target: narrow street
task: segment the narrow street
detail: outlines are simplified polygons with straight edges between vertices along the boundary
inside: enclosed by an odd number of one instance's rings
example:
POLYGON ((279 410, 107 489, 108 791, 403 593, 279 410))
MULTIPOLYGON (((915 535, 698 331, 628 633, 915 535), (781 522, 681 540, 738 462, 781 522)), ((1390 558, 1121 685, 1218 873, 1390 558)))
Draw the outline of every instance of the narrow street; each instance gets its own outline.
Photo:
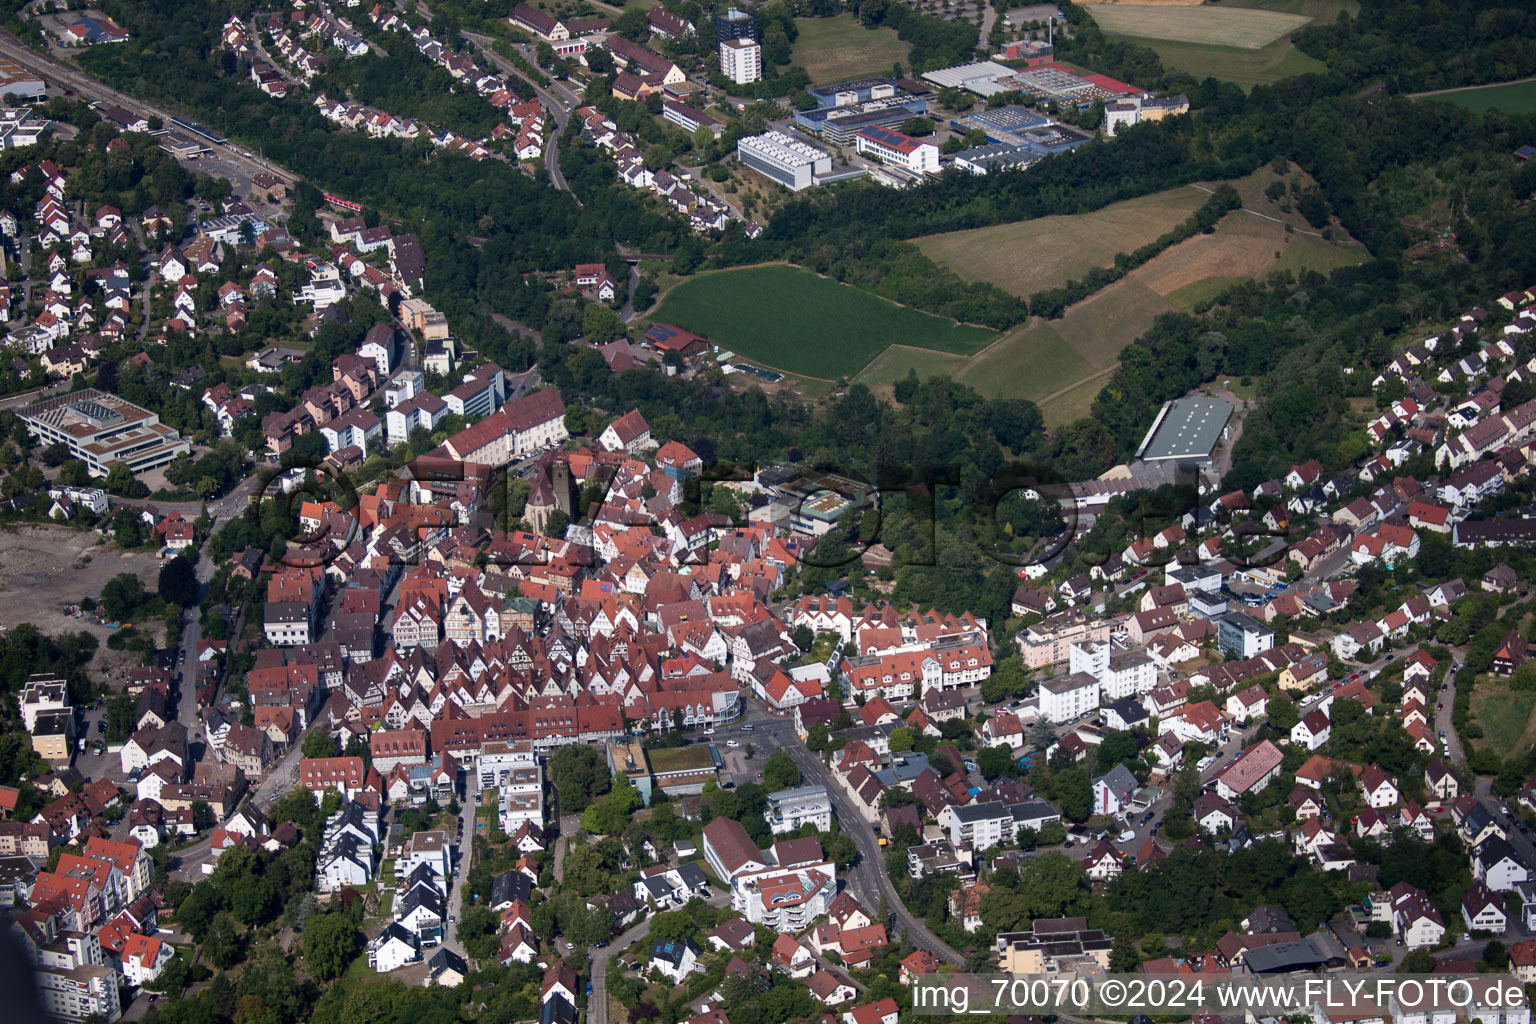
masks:
POLYGON ((884 854, 875 837, 873 829, 857 812, 839 785, 834 782, 820 760, 797 739, 790 727, 789 735, 781 743, 801 770, 804 784, 818 784, 826 787, 842 830, 853 838, 859 851, 859 858, 844 876, 846 886, 872 914, 878 911, 882 897, 886 901, 892 920, 906 935, 919 948, 931 951, 952 964, 963 965, 966 958, 929 931, 924 923, 909 911, 897 894, 886 872, 884 854))
POLYGON ((471 863, 474 828, 475 803, 467 800, 460 804, 459 816, 456 820, 461 833, 456 842, 454 862, 454 875, 450 880, 450 888, 446 910, 449 919, 444 924, 444 947, 461 956, 466 955, 463 945, 457 937, 457 923, 462 913, 466 880, 471 863))
POLYGON ((606 972, 608 964, 618 950, 626 949, 649 931, 649 920, 642 920, 612 940, 606 947, 590 949, 591 958, 590 977, 592 990, 587 999, 587 1024, 607 1024, 608 1016, 606 985, 606 972))
POLYGON ((526 82, 555 119, 555 127, 546 141, 543 158, 550 183, 558 190, 572 192, 560 171, 558 145, 577 98, 557 82, 551 82, 551 89, 559 91, 564 96, 559 98, 552 92, 537 85, 510 61, 495 51, 490 37, 463 31, 462 36, 471 42, 483 57, 499 70, 526 82))
POLYGON ((1437 733, 1445 749, 1446 755, 1453 764, 1464 765, 1466 761, 1465 752, 1453 722, 1453 711, 1456 694, 1455 665, 1459 662, 1453 662, 1446 666, 1442 684, 1445 688, 1437 694, 1431 694, 1431 698, 1437 700, 1437 708, 1434 716, 1437 733))

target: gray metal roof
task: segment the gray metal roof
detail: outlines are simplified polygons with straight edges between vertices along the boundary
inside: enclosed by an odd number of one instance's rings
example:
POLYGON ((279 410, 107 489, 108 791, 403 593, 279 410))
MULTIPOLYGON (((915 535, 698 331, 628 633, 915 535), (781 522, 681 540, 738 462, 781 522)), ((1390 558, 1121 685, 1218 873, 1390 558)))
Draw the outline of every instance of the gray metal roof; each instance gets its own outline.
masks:
POLYGON ((1205 459, 1212 453, 1233 410, 1232 404, 1220 399, 1197 397, 1176 400, 1165 405, 1138 453, 1138 458, 1148 461, 1174 459, 1205 459))

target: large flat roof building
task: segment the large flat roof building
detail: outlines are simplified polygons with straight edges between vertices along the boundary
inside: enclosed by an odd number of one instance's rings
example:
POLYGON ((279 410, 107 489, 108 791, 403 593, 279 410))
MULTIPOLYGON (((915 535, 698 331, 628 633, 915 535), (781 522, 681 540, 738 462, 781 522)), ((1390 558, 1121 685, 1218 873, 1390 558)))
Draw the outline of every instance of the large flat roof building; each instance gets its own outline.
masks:
POLYGON ((983 109, 952 120, 951 127, 959 133, 979 129, 985 133, 989 142, 1000 143, 1017 146, 1023 144, 1020 137, 1024 131, 1050 124, 1049 118, 1019 104, 1010 104, 999 107, 983 109))
POLYGON ((973 174, 982 175, 996 171, 1026 168, 1041 159, 1019 147, 998 143, 963 150, 955 155, 954 166, 973 174))
POLYGON ((779 131, 768 131, 761 135, 743 138, 738 143, 738 158, 749 167, 794 191, 802 190, 814 184, 817 175, 831 173, 831 156, 823 151, 779 131))
POLYGON ((155 413, 137 406, 114 394, 93 389, 87 389, 33 403, 18 412, 29 432, 46 444, 63 442, 71 457, 84 462, 93 477, 106 477, 111 463, 121 461, 135 474, 167 464, 179 454, 190 452, 190 443, 174 429, 162 423, 155 413))
POLYGON ((1137 458, 1144 461, 1177 460, 1196 462, 1208 460, 1219 442, 1233 410, 1231 404, 1221 399, 1198 397, 1180 399, 1165 403, 1137 452, 1137 458))
POLYGON ((819 108, 829 108, 849 106, 873 100, 897 96, 898 87, 895 80, 886 78, 868 78, 821 86, 813 86, 806 90, 811 96, 819 108))
POLYGON ((923 79, 940 88, 961 88, 987 95, 999 90, 992 84, 998 79, 1015 75, 1014 69, 993 61, 984 61, 965 64, 927 72, 922 75, 923 79))
POLYGON ((909 118, 927 114, 927 101, 920 96, 898 95, 869 100, 849 105, 816 108, 795 113, 795 123, 804 130, 816 133, 829 142, 839 145, 849 145, 860 130, 872 126, 896 129, 909 118))

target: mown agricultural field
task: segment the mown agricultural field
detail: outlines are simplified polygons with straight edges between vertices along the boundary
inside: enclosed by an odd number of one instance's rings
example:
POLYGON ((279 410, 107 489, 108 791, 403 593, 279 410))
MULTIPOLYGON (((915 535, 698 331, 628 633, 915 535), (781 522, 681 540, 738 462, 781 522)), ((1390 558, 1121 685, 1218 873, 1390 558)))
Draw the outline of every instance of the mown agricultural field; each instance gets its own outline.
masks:
POLYGON ((1434 100, 1453 103, 1479 115, 1495 110, 1510 114, 1521 114, 1536 111, 1536 79, 1524 81, 1430 93, 1418 94, 1415 98, 1421 100, 1434 100))
POLYGON ((1182 187, 1112 204, 1096 211, 1076 215, 1045 218, 925 237, 914 241, 924 254, 968 280, 987 281, 1013 294, 1026 298, 1041 290, 1058 287, 1096 267, 1110 265, 1118 252, 1133 250, 1152 241, 1185 219, 1205 202, 1209 194, 1192 188, 1182 187))
POLYGON ((1333 23, 1342 11, 1354 12, 1358 5, 1351 0, 1239 0, 1216 7, 1208 5, 1184 6, 1109 5, 1093 4, 1089 9, 1102 30, 1111 38, 1145 45, 1156 51, 1165 67, 1233 82, 1246 89, 1303 74, 1324 72, 1323 63, 1296 50, 1289 39, 1297 29, 1311 22, 1333 23))
MULTIPOLYGON (((1177 244, 1113 284, 1069 308, 1060 319, 1025 324, 968 358, 891 346, 858 377, 873 387, 891 384, 913 368, 921 378, 943 372, 987 395, 1028 398, 1039 404, 1049 426, 1064 424, 1084 414, 1126 344, 1147 330, 1159 313, 1194 309, 1232 285, 1277 271, 1324 273, 1362 261, 1366 252, 1334 225, 1335 240, 1326 239, 1293 209, 1295 194, 1310 189, 1314 183, 1294 167, 1282 176, 1269 166, 1234 182, 1244 207, 1229 213, 1210 234, 1197 235, 1177 244), (1281 186, 1278 198, 1269 195, 1277 180, 1281 186)), ((1117 252, 1135 248, 1174 226, 1209 197, 1208 185, 1161 192, 1080 215, 1056 217, 930 237, 916 241, 926 254, 968 280, 986 280, 1019 295, 1058 286, 1092 268, 1111 264, 1117 252)))
POLYGON ((712 343, 762 365, 798 375, 828 380, 857 373, 893 343, 963 355, 973 354, 998 337, 993 329, 966 325, 896 304, 873 294, 789 265, 767 265, 705 274, 682 283, 668 294, 650 320, 675 324, 710 339, 712 343))

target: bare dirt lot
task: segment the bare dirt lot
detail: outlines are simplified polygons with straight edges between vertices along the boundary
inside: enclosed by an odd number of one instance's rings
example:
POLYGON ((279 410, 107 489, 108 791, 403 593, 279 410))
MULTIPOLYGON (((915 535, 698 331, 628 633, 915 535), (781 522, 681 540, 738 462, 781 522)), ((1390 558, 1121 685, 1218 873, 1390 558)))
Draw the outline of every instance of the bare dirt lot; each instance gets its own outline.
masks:
POLYGON ((72 618, 63 609, 88 594, 96 598, 107 581, 121 572, 135 572, 149 589, 156 585, 160 563, 152 552, 123 552, 111 544, 98 546, 98 535, 64 526, 29 524, 0 529, 0 624, 7 628, 29 621, 44 633, 87 630, 103 642, 111 630, 82 618, 72 618))

